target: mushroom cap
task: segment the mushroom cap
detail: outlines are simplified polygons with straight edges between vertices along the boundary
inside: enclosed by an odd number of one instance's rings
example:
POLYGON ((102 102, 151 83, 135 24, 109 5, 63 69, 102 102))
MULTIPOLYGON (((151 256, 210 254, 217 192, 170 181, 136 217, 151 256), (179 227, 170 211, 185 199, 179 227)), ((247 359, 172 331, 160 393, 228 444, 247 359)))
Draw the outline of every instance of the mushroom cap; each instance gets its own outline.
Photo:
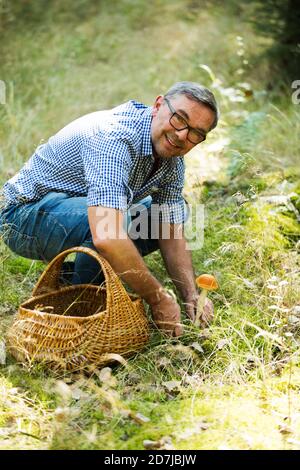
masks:
POLYGON ((215 290, 219 288, 218 283, 216 279, 213 275, 207 274, 202 274, 196 278, 196 282, 197 286, 203 289, 210 290, 215 290))

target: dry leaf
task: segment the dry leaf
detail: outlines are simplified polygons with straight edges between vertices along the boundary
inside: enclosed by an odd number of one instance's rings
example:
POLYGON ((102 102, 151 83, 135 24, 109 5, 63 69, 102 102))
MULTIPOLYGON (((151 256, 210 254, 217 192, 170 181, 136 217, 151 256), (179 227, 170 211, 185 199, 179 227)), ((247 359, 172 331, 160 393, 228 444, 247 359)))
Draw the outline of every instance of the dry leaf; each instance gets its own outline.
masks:
POLYGON ((287 322, 293 325, 296 325, 300 323, 300 318, 297 316, 293 315, 289 315, 287 319, 289 321, 287 322))
POLYGON ((59 407, 54 410, 54 415, 57 421, 62 422, 69 419, 70 417, 71 411, 70 413, 70 408, 66 407, 59 407))
POLYGON ((224 346, 230 343, 229 342, 227 339, 221 339, 219 342, 218 340, 217 347, 219 350, 223 349, 224 346))
POLYGON ((160 448, 161 443, 160 440, 156 441, 148 440, 144 440, 143 443, 144 448, 149 450, 153 449, 157 449, 160 448))
POLYGON ((291 428, 291 427, 284 423, 278 426, 279 428, 279 432, 283 434, 292 434, 293 432, 291 428))
POLYGON ((247 287, 251 289, 256 289, 256 287, 252 282, 245 278, 242 278, 243 281, 246 286, 247 287))
POLYGON ((139 383, 141 379, 140 375, 138 373, 134 372, 130 373, 129 372, 127 379, 128 384, 133 385, 135 385, 139 383))
POLYGON ((139 413, 135 413, 131 411, 129 411, 129 415, 133 420, 139 424, 142 424, 147 423, 151 421, 150 418, 144 416, 143 414, 139 413))
POLYGON ((199 343, 195 342, 194 341, 191 345, 192 348, 201 353, 204 354, 204 351, 202 347, 199 343))
POLYGON ((171 360, 165 356, 164 356, 160 358, 159 359, 157 363, 157 367, 162 369, 163 368, 164 368, 170 365, 171 364, 171 360))
POLYGON ((74 387, 73 389, 72 387, 72 398, 77 401, 80 400, 88 399, 90 396, 90 395, 82 390, 78 387, 74 387))
POLYGON ((117 383, 117 381, 115 377, 113 377, 112 373, 112 369, 109 367, 105 367, 99 371, 96 372, 97 375, 99 379, 103 384, 104 386, 108 387, 112 387, 112 388, 116 387, 117 383))
POLYGON ((90 443, 95 443, 97 438, 97 425, 95 422, 92 426, 91 430, 87 432, 84 432, 85 435, 87 439, 90 443))
POLYGON ((97 374, 99 378, 102 382, 106 382, 110 380, 112 375, 112 369, 109 367, 105 367, 103 368, 102 368, 98 374, 97 374))
POLYGON ((180 390, 180 386, 181 382, 179 381, 166 381, 168 382, 163 382, 162 384, 167 391, 170 392, 179 392, 180 390))
POLYGON ((172 440, 171 437, 167 436, 166 436, 156 441, 148 440, 144 440, 143 443, 144 447, 149 450, 152 449, 159 449, 174 450, 174 448, 172 444, 172 440))
POLYGON ((199 434, 200 432, 208 429, 210 425, 206 422, 202 421, 199 421, 193 425, 189 425, 189 427, 183 430, 183 431, 176 435, 177 438, 181 440, 185 440, 190 438, 191 437, 196 434, 199 434))
POLYGON ((295 306, 292 308, 292 312, 295 316, 296 315, 300 316, 300 306, 295 306))
POLYGON ((56 382, 55 386, 55 390, 57 394, 59 394, 63 401, 67 402, 71 400, 72 398, 72 390, 64 381, 60 380, 56 382))
POLYGON ((192 375, 184 375, 182 381, 184 384, 193 387, 199 387, 202 383, 203 385, 203 380, 199 374, 196 374, 192 375))
POLYGON ((209 338, 211 334, 208 328, 203 329, 198 335, 198 337, 200 340, 204 340, 209 338))

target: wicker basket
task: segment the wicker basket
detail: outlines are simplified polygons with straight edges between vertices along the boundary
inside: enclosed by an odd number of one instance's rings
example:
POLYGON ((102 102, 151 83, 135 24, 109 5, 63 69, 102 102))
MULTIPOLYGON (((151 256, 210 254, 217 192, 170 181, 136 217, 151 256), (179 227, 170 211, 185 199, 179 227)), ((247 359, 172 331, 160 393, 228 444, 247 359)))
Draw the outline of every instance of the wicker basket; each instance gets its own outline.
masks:
POLYGON ((75 247, 61 253, 51 261, 39 279, 30 299, 20 305, 17 315, 8 333, 8 348, 14 357, 23 362, 44 362, 52 368, 72 370, 84 368, 91 365, 101 365, 109 362, 110 353, 122 355, 126 357, 139 350, 147 343, 149 336, 149 327, 144 308, 141 298, 128 294, 116 274, 106 260, 95 251, 84 247, 75 247), (105 277, 105 287, 86 284, 74 285, 65 287, 60 284, 59 278, 62 264, 67 255, 74 252, 83 252, 93 257, 99 262, 105 277))

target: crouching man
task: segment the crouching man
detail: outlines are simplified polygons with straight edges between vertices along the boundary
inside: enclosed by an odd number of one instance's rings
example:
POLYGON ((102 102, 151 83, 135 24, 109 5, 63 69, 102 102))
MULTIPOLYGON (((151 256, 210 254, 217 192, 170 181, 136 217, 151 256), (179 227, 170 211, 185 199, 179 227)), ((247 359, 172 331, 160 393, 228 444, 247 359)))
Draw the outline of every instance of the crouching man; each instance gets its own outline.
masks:
MULTIPOLYGON (((205 140, 207 134, 218 124, 218 110, 214 96, 209 90, 193 82, 179 82, 172 86, 165 95, 159 95, 151 107, 132 100, 109 110, 99 111, 80 117, 49 138, 48 142, 40 145, 22 169, 3 186, 4 204, 0 218, 4 242, 15 252, 24 257, 48 262, 59 253, 74 246, 87 246, 102 254, 124 281, 151 306, 153 318, 158 327, 174 336, 181 335, 180 306, 151 273, 142 258, 159 248, 169 274, 185 303, 186 315, 194 321, 198 293, 195 286, 191 255, 184 236, 185 204, 182 194, 184 182, 184 155, 205 140), (137 204, 147 213, 148 226, 147 231, 148 236, 136 237, 131 229, 126 229, 128 218, 137 204), (163 207, 155 218, 152 205, 163 207)), ((99 267, 93 259, 84 254, 77 254, 72 275, 72 283, 90 283, 101 282, 99 267)), ((213 305, 208 301, 204 310, 205 322, 212 317, 213 305)))

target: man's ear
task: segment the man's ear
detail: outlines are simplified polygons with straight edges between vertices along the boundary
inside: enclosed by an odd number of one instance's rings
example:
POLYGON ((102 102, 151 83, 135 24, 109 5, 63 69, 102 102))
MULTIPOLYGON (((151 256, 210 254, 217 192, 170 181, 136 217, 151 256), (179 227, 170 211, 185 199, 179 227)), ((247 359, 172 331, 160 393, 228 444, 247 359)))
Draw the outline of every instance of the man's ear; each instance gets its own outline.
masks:
POLYGON ((162 105, 164 98, 164 96, 163 95, 159 95, 155 100, 152 111, 152 115, 153 117, 156 116, 159 110, 161 105, 162 105))

